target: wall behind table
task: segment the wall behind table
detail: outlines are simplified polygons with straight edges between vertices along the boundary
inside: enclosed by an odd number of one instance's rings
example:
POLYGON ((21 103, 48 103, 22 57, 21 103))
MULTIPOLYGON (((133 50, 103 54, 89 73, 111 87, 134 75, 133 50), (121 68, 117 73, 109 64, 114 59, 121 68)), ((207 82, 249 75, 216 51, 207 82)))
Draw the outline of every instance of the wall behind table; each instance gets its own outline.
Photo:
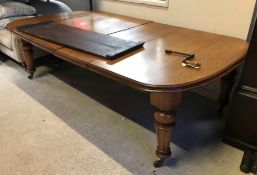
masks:
MULTIPOLYGON (((110 12, 134 17, 146 19, 162 23, 178 26, 221 34, 236 37, 243 39, 246 39, 248 34, 249 29, 255 4, 255 0, 169 0, 169 7, 167 8, 138 4, 116 1, 118 0, 95 0, 97 10, 110 12)), ((212 83, 211 85, 196 89, 195 92, 215 100, 217 99, 219 92, 219 81, 212 83)))
POLYGON ((71 9, 75 11, 76 10, 89 10, 89 1, 87 0, 58 0, 62 2, 63 2, 68 5, 71 9))
POLYGON ((116 0, 96 0, 98 10, 106 11, 130 16, 152 20, 158 22, 194 29, 212 32, 241 38, 246 39, 254 8, 255 0, 169 0, 169 8, 162 8, 153 6, 132 4, 132 3, 120 2, 116 0))

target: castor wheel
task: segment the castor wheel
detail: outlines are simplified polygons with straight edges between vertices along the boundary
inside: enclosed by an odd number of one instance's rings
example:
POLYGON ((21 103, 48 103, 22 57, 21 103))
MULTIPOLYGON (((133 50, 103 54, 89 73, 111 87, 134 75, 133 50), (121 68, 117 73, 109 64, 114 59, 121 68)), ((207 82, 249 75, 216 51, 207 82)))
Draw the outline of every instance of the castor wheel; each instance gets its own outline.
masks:
POLYGON ((165 160, 158 160, 154 162, 154 167, 157 168, 161 167, 163 164, 165 160))
POLYGON ((33 77, 33 74, 32 73, 28 75, 28 79, 30 79, 30 81, 33 77))

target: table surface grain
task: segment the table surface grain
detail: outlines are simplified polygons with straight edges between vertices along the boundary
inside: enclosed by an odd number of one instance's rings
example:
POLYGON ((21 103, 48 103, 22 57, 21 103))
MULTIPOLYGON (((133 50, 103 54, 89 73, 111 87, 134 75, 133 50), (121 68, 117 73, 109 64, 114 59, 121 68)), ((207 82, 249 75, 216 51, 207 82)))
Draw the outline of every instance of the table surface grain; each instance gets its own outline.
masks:
POLYGON ((223 76, 241 64, 244 60, 249 44, 245 41, 237 38, 173 26, 158 23, 146 20, 133 18, 124 16, 101 12, 89 12, 79 11, 77 12, 56 14, 49 16, 42 16, 18 20, 8 24, 7 28, 18 35, 23 39, 55 55, 73 63, 109 77, 138 89, 147 91, 166 92, 170 92, 183 91, 206 84, 223 76), (99 57, 90 55, 79 51, 46 41, 18 31, 16 27, 23 25, 41 22, 48 20, 52 20, 59 23, 83 29, 117 37, 122 39, 136 41, 141 41, 145 42, 144 47, 123 56, 113 61, 105 60, 99 57), (201 62, 201 69, 199 70, 180 66, 184 57, 165 54, 165 49, 171 49, 176 51, 195 54, 195 61, 201 62))

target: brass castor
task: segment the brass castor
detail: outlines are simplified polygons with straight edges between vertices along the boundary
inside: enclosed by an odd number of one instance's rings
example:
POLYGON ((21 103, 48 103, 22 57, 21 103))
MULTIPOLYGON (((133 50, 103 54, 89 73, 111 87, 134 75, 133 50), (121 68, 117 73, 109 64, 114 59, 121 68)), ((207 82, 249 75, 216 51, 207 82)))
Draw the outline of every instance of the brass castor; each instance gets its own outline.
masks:
POLYGON ((166 160, 161 160, 163 159, 159 160, 158 160, 154 162, 154 167, 157 168, 161 167, 165 161, 166 160))
POLYGON ((33 77, 33 73, 31 73, 28 75, 28 79, 30 79, 30 81, 33 77))

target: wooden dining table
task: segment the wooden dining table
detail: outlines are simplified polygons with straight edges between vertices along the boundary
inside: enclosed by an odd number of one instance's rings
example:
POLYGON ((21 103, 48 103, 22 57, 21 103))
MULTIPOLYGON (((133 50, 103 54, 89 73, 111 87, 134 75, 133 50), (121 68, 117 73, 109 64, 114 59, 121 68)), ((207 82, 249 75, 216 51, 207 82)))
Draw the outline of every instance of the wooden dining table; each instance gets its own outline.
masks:
POLYGON ((159 23, 148 20, 140 19, 114 14, 102 12, 97 12, 75 11, 77 12, 55 14, 47 16, 41 16, 18 20, 8 24, 7 28, 22 40, 21 49, 23 53, 25 68, 29 74, 29 78, 33 77, 35 70, 33 63, 33 45, 38 47, 62 59, 74 64, 95 72, 101 75, 115 80, 125 85, 144 92, 148 93, 150 97, 150 104, 154 106, 156 110, 154 114, 155 124, 154 122, 157 138, 157 144, 156 155, 160 158, 154 162, 155 167, 160 167, 164 161, 171 156, 170 144, 176 123, 176 108, 180 104, 183 92, 205 85, 218 79, 221 79, 221 92, 219 102, 221 108, 228 103, 229 95, 233 86, 234 79, 237 69, 243 62, 248 49, 248 43, 242 39, 179 27, 159 23), (52 42, 34 36, 20 31, 17 27, 30 24, 36 24, 47 20, 51 20, 55 23, 62 24, 87 31, 91 31, 118 38, 138 42, 146 42, 142 47, 125 54, 113 60, 109 60, 52 42), (178 54, 170 54, 164 50, 172 50, 183 53, 194 54, 193 62, 197 63, 201 66, 197 69, 189 66, 183 66, 182 64, 184 57, 178 54))

